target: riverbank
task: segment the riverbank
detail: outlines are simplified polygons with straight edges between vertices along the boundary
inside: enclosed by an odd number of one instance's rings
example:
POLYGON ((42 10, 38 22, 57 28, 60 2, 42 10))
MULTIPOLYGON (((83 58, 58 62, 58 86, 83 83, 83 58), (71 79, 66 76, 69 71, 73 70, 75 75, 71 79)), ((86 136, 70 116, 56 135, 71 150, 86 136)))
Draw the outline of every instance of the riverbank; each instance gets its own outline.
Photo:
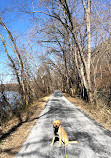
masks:
POLYGON ((40 99, 36 102, 33 103, 28 109, 28 111, 23 113, 22 115, 23 123, 19 125, 19 119, 15 117, 11 120, 6 123, 2 128, 2 135, 10 132, 8 137, 7 137, 0 142, 0 158, 13 158, 18 152, 21 148, 23 144, 27 138, 34 125, 42 110, 43 110, 46 103, 49 99, 50 95, 45 97, 44 97, 40 99), (28 121, 23 121, 26 120, 27 114, 30 118, 29 117, 28 121))

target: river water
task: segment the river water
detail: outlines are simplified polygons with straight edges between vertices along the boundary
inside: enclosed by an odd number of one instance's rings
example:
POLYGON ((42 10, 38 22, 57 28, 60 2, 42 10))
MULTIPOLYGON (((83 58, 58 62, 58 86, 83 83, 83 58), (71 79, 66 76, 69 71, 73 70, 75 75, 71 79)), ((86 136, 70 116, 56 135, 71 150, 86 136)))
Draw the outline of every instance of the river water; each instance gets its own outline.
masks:
MULTIPOLYGON (((7 98, 10 104, 12 109, 14 109, 14 108, 16 104, 18 99, 20 101, 21 100, 21 96, 18 92, 12 91, 5 91, 4 93, 6 98, 7 98)), ((3 104, 3 103, 2 100, 3 102, 1 91, 0 93, 0 106, 4 105, 3 104)), ((6 110, 8 108, 6 104, 5 106, 6 110)))

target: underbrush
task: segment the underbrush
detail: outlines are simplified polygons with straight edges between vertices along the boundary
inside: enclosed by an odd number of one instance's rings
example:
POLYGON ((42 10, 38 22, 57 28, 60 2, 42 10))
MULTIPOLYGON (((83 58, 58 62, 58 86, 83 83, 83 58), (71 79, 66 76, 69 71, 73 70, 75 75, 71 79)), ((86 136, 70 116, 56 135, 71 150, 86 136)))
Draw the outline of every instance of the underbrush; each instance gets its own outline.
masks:
POLYGON ((111 108, 111 92, 110 88, 109 91, 107 91, 103 89, 103 90, 97 92, 97 96, 96 101, 97 99, 97 105, 102 105, 108 107, 110 110, 111 108))
POLYGON ((96 105, 92 105, 91 109, 89 104, 88 109, 92 117, 93 117, 99 121, 99 123, 100 123, 107 128, 111 130, 111 108, 108 106, 107 106, 106 102, 102 101, 104 100, 99 99, 98 98, 97 103, 96 105))

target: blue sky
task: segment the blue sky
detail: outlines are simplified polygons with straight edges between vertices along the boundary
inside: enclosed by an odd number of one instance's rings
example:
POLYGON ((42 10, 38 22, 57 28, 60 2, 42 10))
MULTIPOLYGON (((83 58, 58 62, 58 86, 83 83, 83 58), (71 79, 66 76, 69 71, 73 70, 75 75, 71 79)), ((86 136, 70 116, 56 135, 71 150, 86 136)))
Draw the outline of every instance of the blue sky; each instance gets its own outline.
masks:
MULTIPOLYGON (((33 28, 33 21, 31 21, 31 16, 28 14, 21 14, 17 12, 18 10, 16 0, 0 0, 0 15, 8 28, 12 33, 15 36, 13 37, 17 37, 21 39, 22 43, 26 44, 26 41, 31 31, 31 28, 33 28), (2 14, 1 13, 6 9, 6 13, 2 14), (12 7, 13 9, 15 12, 12 11, 12 7)), ((3 78, 5 83, 8 82, 10 82, 11 76, 9 75, 1 75, 2 74, 7 74, 7 73, 11 74, 11 72, 7 65, 7 57, 4 51, 4 49, 2 45, 1 40, 0 40, 0 79, 3 78)), ((28 6, 26 8, 31 11, 33 8, 32 4, 32 0, 18 0, 19 4, 19 6, 22 5, 22 2, 26 2, 24 4, 28 6)), ((35 10, 39 10, 38 9, 43 11, 43 8, 38 6, 38 0, 33 0, 34 8, 35 10)), ((36 44, 34 43, 35 45, 33 47, 35 51, 37 50, 40 54, 40 52, 44 52, 45 50, 44 48, 40 47, 36 44)), ((41 19, 41 18, 45 18, 49 18, 47 16, 42 14, 38 13, 38 21, 36 21, 42 25, 41 19), (40 15, 41 17, 40 19, 40 15)), ((5 38, 7 38, 7 34, 6 33, 0 26, 0 33, 2 33, 3 34, 5 38)), ((99 3, 110 4, 110 0, 103 0, 98 2, 101 2, 99 3)), ((37 36, 37 38, 43 38, 41 34, 40 36, 37 36)), ((9 50, 11 55, 13 56, 13 54, 9 48, 8 51, 9 50)), ((95 2, 97 1, 95 0, 94 0, 95 2)))
MULTIPOLYGON (((22 43, 26 44, 27 37, 29 34, 31 30, 32 27, 33 29, 33 23, 29 14, 21 14, 15 11, 18 11, 17 6, 16 8, 17 5, 14 0, 0 0, 0 13, 2 13, 6 8, 6 13, 1 15, 3 21, 11 32, 12 32, 13 35, 17 37, 18 35, 18 39, 20 39, 22 43), (15 12, 12 12, 12 7, 15 12)), ((10 82, 11 76, 9 75, 5 75, 6 74, 12 74, 12 73, 8 67, 7 64, 8 60, 6 55, 4 51, 3 45, 2 44, 0 40, 0 51, 1 49, 0 58, 0 79, 3 79, 4 81, 4 83, 9 82, 10 82), (1 74, 5 74, 3 75, 1 74)), ((27 2, 27 6, 28 10, 30 10, 32 9, 32 0, 27 0, 29 1, 23 0, 27 2)), ((1 26, 0 27, 0 31, 5 38, 7 38, 7 35, 5 31, 4 32, 1 26)), ((34 50, 39 49, 39 53, 40 51, 39 45, 38 47, 36 43, 36 46, 33 46, 34 50)), ((9 54, 13 56, 13 54, 9 48, 8 47, 9 54)), ((22 6, 22 0, 21 0, 19 2, 22 6)), ((34 4, 35 2, 36 1, 37 4, 37 1, 35 0, 33 2, 34 4)))

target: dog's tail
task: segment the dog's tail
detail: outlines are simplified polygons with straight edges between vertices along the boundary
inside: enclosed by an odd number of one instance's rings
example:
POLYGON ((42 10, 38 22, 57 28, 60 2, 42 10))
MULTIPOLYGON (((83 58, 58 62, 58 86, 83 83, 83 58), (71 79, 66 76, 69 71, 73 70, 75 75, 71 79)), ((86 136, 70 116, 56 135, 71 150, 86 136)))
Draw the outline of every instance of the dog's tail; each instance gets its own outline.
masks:
POLYGON ((69 143, 78 143, 78 141, 69 141, 69 143))

